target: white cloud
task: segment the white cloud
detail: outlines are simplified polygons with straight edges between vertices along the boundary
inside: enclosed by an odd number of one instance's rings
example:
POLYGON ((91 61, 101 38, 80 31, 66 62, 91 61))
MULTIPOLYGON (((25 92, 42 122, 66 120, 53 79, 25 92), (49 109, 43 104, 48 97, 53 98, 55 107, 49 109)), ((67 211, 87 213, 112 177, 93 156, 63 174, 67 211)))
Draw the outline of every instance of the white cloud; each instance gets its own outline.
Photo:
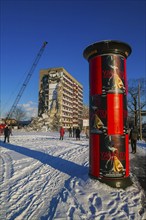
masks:
POLYGON ((19 105, 26 113, 27 119, 29 119, 33 117, 37 117, 38 111, 38 103, 36 103, 32 101, 28 101, 28 102, 23 104, 19 104, 19 105))

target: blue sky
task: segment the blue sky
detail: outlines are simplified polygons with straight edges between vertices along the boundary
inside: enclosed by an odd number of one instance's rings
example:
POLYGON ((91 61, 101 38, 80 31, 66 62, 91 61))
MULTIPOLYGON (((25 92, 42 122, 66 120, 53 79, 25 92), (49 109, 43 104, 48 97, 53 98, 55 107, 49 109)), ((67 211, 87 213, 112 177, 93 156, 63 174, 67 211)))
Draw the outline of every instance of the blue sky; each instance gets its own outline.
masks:
POLYGON ((1 107, 0 105, 1 116, 9 111, 32 65, 34 60, 44 41, 48 42, 44 52, 21 98, 19 103, 31 112, 32 108, 37 109, 38 97, 39 73, 40 69, 56 67, 63 67, 79 81, 84 86, 84 103, 88 105, 89 83, 89 67, 88 63, 83 57, 83 52, 86 47, 95 42, 105 40, 118 40, 128 43, 132 48, 132 53, 127 60, 127 75, 129 80, 146 76, 146 1, 144 0, 84 0, 67 0, 69 1, 55 0, 21 0, 17 1, 13 0, 1 0, 1 59, 0 72, 1 76, 0 89, 1 107))

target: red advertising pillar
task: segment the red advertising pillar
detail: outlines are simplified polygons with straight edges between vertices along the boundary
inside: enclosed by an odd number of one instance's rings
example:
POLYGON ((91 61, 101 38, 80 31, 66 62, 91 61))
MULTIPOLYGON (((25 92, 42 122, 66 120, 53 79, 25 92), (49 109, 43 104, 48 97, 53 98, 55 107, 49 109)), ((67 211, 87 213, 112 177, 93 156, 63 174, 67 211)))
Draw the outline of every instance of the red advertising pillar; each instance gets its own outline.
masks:
POLYGON ((127 90, 126 67, 126 59, 131 53, 131 47, 127 44, 122 42, 111 40, 105 40, 107 41, 98 42, 91 45, 86 48, 83 53, 84 58, 88 60, 89 64, 89 84, 90 90, 89 94, 90 108, 89 120, 90 124, 90 137, 89 142, 90 146, 89 155, 89 175, 94 178, 96 178, 105 183, 113 187, 120 188, 125 188, 132 184, 129 174, 129 142, 128 138, 127 115, 127 90))

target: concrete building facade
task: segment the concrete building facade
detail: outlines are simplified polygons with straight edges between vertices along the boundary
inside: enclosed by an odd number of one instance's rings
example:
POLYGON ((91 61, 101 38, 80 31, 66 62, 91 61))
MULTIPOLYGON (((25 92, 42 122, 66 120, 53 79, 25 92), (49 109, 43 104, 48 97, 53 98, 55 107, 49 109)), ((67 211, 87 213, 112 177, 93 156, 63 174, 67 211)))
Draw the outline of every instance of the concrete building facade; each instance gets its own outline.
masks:
POLYGON ((43 69, 40 71, 39 92, 39 97, 38 116, 42 116, 42 114, 46 113, 49 117, 49 124, 51 128, 55 123, 57 127, 62 126, 65 128, 81 126, 82 122, 83 99, 83 86, 71 75, 62 67, 58 68, 53 68, 43 69))

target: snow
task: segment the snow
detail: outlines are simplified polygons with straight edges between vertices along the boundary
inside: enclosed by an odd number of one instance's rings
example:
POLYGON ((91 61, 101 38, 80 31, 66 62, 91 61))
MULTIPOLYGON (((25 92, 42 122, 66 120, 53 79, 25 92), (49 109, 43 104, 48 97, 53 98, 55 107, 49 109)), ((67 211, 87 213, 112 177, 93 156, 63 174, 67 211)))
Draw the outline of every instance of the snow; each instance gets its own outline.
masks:
POLYGON ((66 133, 63 141, 59 139, 59 134, 56 132, 30 132, 14 131, 10 139, 10 143, 3 143, 3 136, 1 136, 0 149, 0 195, 1 193, 0 202, 1 206, 0 211, 0 220, 75 220, 142 220, 146 219, 146 193, 142 187, 146 178, 145 171, 146 143, 143 141, 138 142, 137 154, 130 154, 130 175, 133 182, 132 186, 126 188, 125 190, 113 188, 107 185, 89 177, 88 173, 89 165, 89 139, 86 139, 84 133, 79 141, 68 137, 68 133, 66 133))

